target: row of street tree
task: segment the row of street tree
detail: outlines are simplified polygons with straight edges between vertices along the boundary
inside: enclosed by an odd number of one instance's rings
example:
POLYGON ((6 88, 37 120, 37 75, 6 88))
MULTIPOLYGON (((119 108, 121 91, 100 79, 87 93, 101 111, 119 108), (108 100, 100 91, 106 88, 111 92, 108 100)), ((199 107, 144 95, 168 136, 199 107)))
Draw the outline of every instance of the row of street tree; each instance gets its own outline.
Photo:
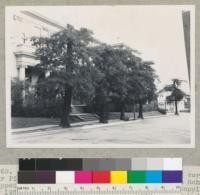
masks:
POLYGON ((120 107, 120 120, 126 120, 125 109, 127 105, 131 105, 134 107, 137 103, 139 106, 139 118, 143 118, 143 105, 147 102, 149 102, 155 98, 156 90, 155 80, 158 79, 153 68, 152 69, 153 62, 149 61, 143 61, 139 56, 137 51, 123 44, 113 45, 102 43, 94 38, 93 33, 89 30, 82 27, 79 31, 69 24, 65 29, 48 37, 33 37, 32 40, 33 44, 36 48, 35 55, 39 58, 40 62, 34 69, 35 74, 40 75, 36 86, 37 96, 48 98, 58 98, 62 99, 62 103, 63 113, 61 119, 61 127, 70 127, 70 122, 69 117, 71 108, 72 98, 90 105, 92 101, 95 106, 95 112, 99 114, 99 121, 102 123, 108 123, 109 105, 112 102, 116 102, 120 107))

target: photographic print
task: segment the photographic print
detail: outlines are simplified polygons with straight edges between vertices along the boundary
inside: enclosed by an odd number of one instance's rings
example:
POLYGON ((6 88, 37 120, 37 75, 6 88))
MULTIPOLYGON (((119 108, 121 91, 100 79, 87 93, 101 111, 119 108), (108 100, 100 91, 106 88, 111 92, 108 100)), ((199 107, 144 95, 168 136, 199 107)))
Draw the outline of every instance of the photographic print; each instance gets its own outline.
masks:
POLYGON ((119 5, 109 6, 6 6, 6 15, 5 49, 6 57, 6 97, 7 147, 26 148, 50 148, 69 147, 74 148, 85 147, 98 148, 96 147, 145 148, 183 148, 194 147, 195 133, 194 85, 195 77, 194 65, 195 25, 195 8, 191 5, 181 5, 123 6, 119 5))

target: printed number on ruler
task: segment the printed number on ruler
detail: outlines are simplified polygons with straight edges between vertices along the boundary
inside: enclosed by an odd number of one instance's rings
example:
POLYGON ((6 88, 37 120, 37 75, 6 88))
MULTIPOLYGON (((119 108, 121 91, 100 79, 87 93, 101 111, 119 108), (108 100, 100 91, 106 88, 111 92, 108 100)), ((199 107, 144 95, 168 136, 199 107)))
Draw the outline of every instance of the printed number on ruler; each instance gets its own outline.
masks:
POLYGON ((115 195, 169 195, 181 195, 181 185, 168 184, 166 185, 148 185, 138 184, 134 185, 126 184, 117 184, 113 185, 109 184, 99 184, 101 185, 93 184, 83 184, 85 185, 75 184, 76 185, 70 184, 65 185, 63 184, 53 184, 49 185, 35 184, 31 185, 23 184, 18 184, 17 187, 17 195, 33 195, 31 194, 38 195, 44 195, 42 194, 49 195, 115 195))

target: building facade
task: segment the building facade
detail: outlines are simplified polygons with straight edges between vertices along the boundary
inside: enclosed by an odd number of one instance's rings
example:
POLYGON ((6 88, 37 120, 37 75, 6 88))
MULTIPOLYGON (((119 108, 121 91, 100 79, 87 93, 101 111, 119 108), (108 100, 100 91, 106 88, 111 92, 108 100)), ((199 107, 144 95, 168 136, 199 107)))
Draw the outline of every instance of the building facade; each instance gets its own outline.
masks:
MULTIPOLYGON (((175 112, 175 102, 170 102, 172 103, 167 102, 166 98, 171 94, 171 92, 163 90, 162 90, 158 92, 157 96, 158 108, 165 110, 170 113, 170 112, 173 113, 175 112)), ((190 95, 186 94, 185 94, 182 100, 178 102, 178 111, 181 112, 189 112, 190 110, 190 95)))
POLYGON ((11 78, 17 78, 22 81, 25 81, 26 79, 30 79, 31 83, 37 82, 37 75, 32 74, 32 67, 39 63, 34 54, 35 49, 31 42, 31 37, 36 36, 43 37, 47 37, 56 32, 65 28, 61 25, 37 13, 30 11, 20 11, 16 10, 11 11, 7 11, 8 16, 5 18, 7 19, 6 24, 6 38, 7 36, 6 43, 6 58, 7 56, 6 62, 9 63, 9 67, 11 67, 10 74, 11 72, 11 78))
MULTIPOLYGON (((57 22, 54 21, 44 16, 33 11, 27 10, 21 10, 21 8, 17 9, 17 8, 8 7, 6 11, 6 62, 8 73, 11 79, 11 80, 18 79, 21 81, 29 81, 32 87, 37 83, 39 76, 33 72, 33 67, 40 62, 39 61, 34 54, 36 48, 32 45, 31 38, 35 36, 38 37, 48 37, 57 32, 65 29, 65 27, 57 22)), ((82 111, 85 106, 85 104, 74 103, 71 105, 72 113, 78 113, 82 112, 82 111)), ((26 93, 24 90, 23 94, 24 98, 24 105, 26 105, 26 101, 25 99, 26 93)), ((34 91, 34 86, 32 89, 30 86, 29 91, 34 91)), ((48 72, 43 74, 48 75, 48 72)), ((71 101, 74 102, 74 100, 71 101)))

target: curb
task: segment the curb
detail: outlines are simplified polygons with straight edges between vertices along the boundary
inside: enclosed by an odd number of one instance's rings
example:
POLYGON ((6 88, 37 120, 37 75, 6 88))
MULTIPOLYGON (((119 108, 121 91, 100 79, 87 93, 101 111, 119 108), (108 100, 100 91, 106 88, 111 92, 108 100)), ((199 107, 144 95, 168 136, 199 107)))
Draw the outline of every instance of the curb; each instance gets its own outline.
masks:
MULTIPOLYGON (((81 127, 81 129, 88 129, 104 127, 119 125, 123 125, 133 123, 137 123, 142 121, 143 119, 139 119, 133 120, 132 117, 130 121, 125 121, 113 122, 118 120, 119 119, 110 120, 110 123, 102 124, 93 124, 95 123, 88 124, 84 124, 86 125, 79 123, 81 124, 76 123, 72 124, 71 125, 72 128, 81 127), (83 125, 85 126, 82 126, 83 125)), ((50 130, 50 128, 60 127, 58 126, 60 125, 41 125, 43 126, 38 126, 25 128, 13 129, 11 130, 15 130, 11 133, 14 134, 23 133, 27 132, 38 131, 46 130, 50 130)), ((148 116, 144 118, 145 119, 157 118, 166 117, 175 116, 172 114, 170 115, 164 115, 148 116)), ((93 121, 96 122, 98 121, 93 121)))
POLYGON ((93 125, 86 125, 81 128, 83 129, 89 129, 102 127, 113 126, 121 124, 125 124, 136 123, 141 121, 141 119, 137 119, 139 120, 127 121, 118 122, 110 123, 103 124, 93 125))

